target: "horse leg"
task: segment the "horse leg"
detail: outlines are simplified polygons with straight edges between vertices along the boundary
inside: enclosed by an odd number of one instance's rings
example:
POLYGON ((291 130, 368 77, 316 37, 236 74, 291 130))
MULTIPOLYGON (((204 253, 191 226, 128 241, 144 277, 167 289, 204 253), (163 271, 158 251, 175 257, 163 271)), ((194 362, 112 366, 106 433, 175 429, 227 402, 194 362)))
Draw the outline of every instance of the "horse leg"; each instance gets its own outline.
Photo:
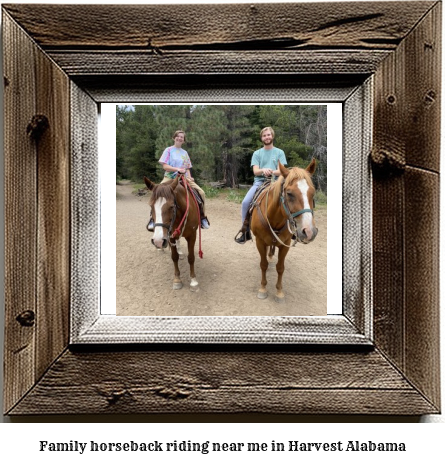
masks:
POLYGON ((190 287, 190 291, 194 292, 198 290, 199 290, 199 284, 196 278, 194 269, 195 257, 194 250, 196 239, 196 233, 195 235, 187 239, 188 245, 188 261, 190 268, 190 276, 191 280, 190 287))
POLYGON ((284 293, 282 289, 282 279, 285 267, 284 267, 285 258, 289 250, 289 247, 279 247, 278 260, 276 267, 277 273, 278 273, 278 277, 276 286, 277 292, 276 291, 275 301, 279 303, 284 303, 285 299, 284 297, 284 293))
POLYGON ((260 263, 260 267, 262 272, 261 286, 256 296, 260 299, 267 299, 268 295, 266 287, 267 285, 266 272, 268 267, 267 252, 267 247, 265 243, 258 238, 257 238, 256 242, 257 248, 260 254, 261 259, 260 263))
POLYGON ((175 274, 173 284, 173 290, 178 290, 182 288, 183 286, 182 281, 180 276, 180 272, 178 264, 179 256, 176 247, 172 246, 171 249, 171 257, 174 264, 175 274))

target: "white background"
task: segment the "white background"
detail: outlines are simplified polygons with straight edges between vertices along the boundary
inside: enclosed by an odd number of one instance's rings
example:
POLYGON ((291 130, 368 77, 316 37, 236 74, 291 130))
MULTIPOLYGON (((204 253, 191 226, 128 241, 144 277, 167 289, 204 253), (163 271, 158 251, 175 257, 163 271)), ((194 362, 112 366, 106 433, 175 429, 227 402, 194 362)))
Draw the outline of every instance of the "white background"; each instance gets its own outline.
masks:
MULTIPOLYGON (((418 418, 345 416, 303 417, 274 417, 212 416, 197 417, 201 423, 184 424, 168 422, 184 421, 184 418, 173 416, 90 416, 32 417, 12 419, 4 416, 0 428, 0 459, 18 463, 77 463, 95 464, 99 460, 121 464, 124 460, 136 464, 161 463, 243 463, 247 460, 262 463, 277 461, 281 464, 307 462, 318 464, 326 461, 343 464, 352 463, 396 463, 400 460, 425 461, 431 463, 442 461, 444 455, 445 415, 435 415, 418 418), (148 442, 156 439, 160 441, 183 440, 223 442, 262 442, 295 440, 315 442, 326 441, 330 442, 355 440, 368 441, 406 441, 408 453, 388 453, 338 453, 332 452, 310 453, 255 453, 224 453, 203 455, 198 453, 179 453, 169 456, 158 453, 124 453, 79 454, 75 452, 47 453, 38 452, 40 439, 56 442, 83 441, 110 442, 127 441, 148 442), (252 422, 259 421, 264 423, 244 424, 246 420, 252 422), (119 425, 119 423, 132 422, 128 425, 119 425), (434 423, 428 425, 418 423, 434 423)), ((4 321, 2 312, 0 324, 0 355, 3 359, 3 341, 4 321)), ((442 343, 442 398, 444 402, 444 352, 442 343)), ((168 3, 200 3, 172 0, 168 3)), ((156 2, 136 2, 132 3, 167 3, 160 0, 156 2)), ((78 0, 70 3, 93 3, 78 0)), ((444 334, 444 317, 440 326, 444 334)), ((443 270, 443 251, 441 257, 441 269, 443 270)), ((193 417, 188 417, 187 421, 195 421, 193 417)), ((61 3, 44 1, 38 3, 61 3)), ((101 3, 123 3, 119 2, 96 2, 101 3)), ((33 3, 28 1, 11 3, 33 3)), ((243 0, 237 3, 251 3, 243 0)), ((0 206, 3 212, 3 198, 0 206)), ((3 197, 3 184, 0 191, 3 197)), ((217 3, 229 3, 222 0, 217 3)), ((445 205, 442 197, 441 206, 445 205)))

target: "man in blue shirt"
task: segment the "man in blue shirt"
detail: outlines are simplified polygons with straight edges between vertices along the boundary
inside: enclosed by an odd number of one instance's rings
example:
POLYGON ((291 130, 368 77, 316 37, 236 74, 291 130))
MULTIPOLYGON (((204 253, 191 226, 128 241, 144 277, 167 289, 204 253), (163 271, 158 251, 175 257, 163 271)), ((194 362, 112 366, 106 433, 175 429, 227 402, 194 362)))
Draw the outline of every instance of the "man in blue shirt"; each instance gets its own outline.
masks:
MULTIPOLYGON (((274 130, 270 127, 266 127, 260 131, 261 140, 263 144, 262 148, 254 152, 251 162, 253 168, 254 178, 254 184, 247 193, 242 203, 242 226, 244 224, 249 208, 255 193, 259 187, 265 182, 267 178, 280 175, 278 168, 278 160, 284 165, 287 165, 285 154, 281 149, 274 147, 273 143, 275 135, 274 130)), ((248 227, 234 238, 236 242, 242 244, 251 239, 251 235, 248 227)))

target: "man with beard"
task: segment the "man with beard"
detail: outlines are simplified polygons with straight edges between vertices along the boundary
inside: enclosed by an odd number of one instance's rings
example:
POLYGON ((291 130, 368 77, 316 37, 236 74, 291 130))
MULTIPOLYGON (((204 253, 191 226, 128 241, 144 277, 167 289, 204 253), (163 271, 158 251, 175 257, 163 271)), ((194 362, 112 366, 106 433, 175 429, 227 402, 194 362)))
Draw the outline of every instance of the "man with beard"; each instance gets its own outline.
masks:
POLYGON ((275 134, 271 127, 265 127, 260 132, 260 137, 263 144, 262 148, 254 152, 251 162, 251 166, 253 167, 254 179, 253 185, 247 193, 242 203, 242 228, 234 239, 237 243, 242 244, 251 239, 251 235, 247 217, 252 200, 258 188, 267 180, 274 176, 279 176, 278 161, 280 161, 283 165, 287 165, 285 154, 281 149, 274 147, 273 143, 275 134))

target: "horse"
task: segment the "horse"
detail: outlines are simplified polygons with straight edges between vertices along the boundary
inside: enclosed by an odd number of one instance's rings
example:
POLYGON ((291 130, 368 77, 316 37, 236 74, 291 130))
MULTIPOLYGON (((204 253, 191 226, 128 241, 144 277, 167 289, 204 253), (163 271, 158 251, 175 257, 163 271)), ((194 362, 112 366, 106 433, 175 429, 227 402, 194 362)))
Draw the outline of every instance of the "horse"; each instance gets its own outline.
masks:
MULTIPOLYGON (((179 255, 178 250, 179 240, 182 236, 186 239, 188 248, 188 261, 190 269, 190 291, 196 291, 200 288, 194 271, 195 255, 194 250, 196 239, 196 233, 200 224, 199 207, 187 182, 180 174, 170 182, 156 184, 144 177, 145 184, 152 193, 150 204, 153 219, 155 224, 152 243, 157 249, 161 250, 170 246, 172 259, 175 271, 173 283, 173 290, 180 290, 183 286, 178 265, 179 255)), ((201 259, 203 253, 200 251, 201 259)))
POLYGON ((297 241, 307 245, 314 240, 318 232, 313 216, 315 190, 311 178, 317 166, 314 158, 306 169, 296 167, 287 169, 279 161, 278 168, 281 174, 277 180, 261 192, 257 200, 253 202, 253 209, 251 215, 251 230, 255 236, 257 248, 261 257, 260 266, 262 273, 261 286, 256 297, 260 299, 268 298, 266 273, 268 265, 276 247, 278 247, 278 261, 276 267, 278 275, 275 300, 280 303, 284 302, 284 293, 282 287, 282 281, 285 259, 294 237, 294 246, 297 241))

